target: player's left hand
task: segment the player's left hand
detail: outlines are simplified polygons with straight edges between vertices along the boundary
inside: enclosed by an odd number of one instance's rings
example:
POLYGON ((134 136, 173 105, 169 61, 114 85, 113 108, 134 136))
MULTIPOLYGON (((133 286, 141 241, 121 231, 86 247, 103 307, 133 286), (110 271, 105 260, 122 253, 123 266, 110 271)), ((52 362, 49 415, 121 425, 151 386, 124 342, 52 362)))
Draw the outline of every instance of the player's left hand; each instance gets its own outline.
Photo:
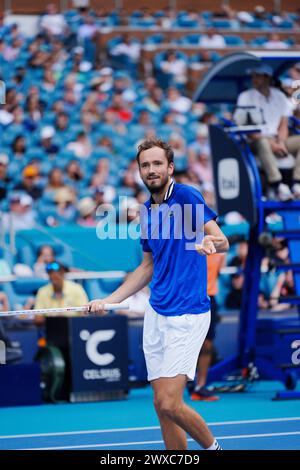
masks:
POLYGON ((216 246, 220 243, 221 243, 225 240, 221 237, 219 237, 211 235, 206 235, 203 239, 201 244, 195 244, 195 248, 197 252, 201 255, 209 255, 213 254, 217 252, 216 246))

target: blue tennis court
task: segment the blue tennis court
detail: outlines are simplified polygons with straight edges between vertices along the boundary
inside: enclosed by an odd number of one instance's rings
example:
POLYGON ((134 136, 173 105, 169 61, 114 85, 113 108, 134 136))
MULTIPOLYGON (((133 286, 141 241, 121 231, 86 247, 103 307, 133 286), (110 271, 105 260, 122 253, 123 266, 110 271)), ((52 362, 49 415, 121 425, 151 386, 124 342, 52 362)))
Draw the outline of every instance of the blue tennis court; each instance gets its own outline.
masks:
MULTIPOLYGON (((0 449, 10 450, 15 449, 90 450, 164 450, 161 433, 152 403, 152 392, 150 387, 131 390, 127 400, 79 404, 44 405, 34 407, 0 408, 0 449)), ((222 394, 219 402, 192 402, 186 394, 186 401, 192 406, 205 418, 224 450, 293 450, 300 449, 300 424, 299 401, 271 401, 276 392, 283 388, 278 382, 259 382, 249 391, 241 393, 222 394)), ((189 449, 198 451, 199 445, 189 438, 189 449)))

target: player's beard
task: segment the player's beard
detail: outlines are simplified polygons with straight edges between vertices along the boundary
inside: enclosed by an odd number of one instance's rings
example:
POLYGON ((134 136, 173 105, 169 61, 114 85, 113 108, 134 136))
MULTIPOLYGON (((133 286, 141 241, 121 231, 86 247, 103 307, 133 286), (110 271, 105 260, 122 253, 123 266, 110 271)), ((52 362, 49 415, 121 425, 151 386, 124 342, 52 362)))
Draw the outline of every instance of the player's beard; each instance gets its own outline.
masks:
MULTIPOLYGON (((164 189, 168 182, 169 178, 169 176, 167 175, 161 179, 160 184, 156 184, 152 185, 150 181, 148 180, 144 181, 145 184, 151 194, 159 193, 160 192, 164 189), (150 184, 148 183, 150 182, 150 184)), ((158 180, 153 180, 156 181, 158 180)))

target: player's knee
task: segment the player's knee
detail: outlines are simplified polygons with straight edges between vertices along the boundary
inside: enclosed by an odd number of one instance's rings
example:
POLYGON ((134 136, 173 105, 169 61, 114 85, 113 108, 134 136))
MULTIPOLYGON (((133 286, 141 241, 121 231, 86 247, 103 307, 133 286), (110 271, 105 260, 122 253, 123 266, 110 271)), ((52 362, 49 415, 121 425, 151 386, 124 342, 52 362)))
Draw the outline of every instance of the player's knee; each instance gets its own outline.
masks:
POLYGON ((180 413, 180 412, 182 405, 175 397, 167 396, 163 397, 156 397, 154 401, 155 408, 158 414, 172 418, 180 413))

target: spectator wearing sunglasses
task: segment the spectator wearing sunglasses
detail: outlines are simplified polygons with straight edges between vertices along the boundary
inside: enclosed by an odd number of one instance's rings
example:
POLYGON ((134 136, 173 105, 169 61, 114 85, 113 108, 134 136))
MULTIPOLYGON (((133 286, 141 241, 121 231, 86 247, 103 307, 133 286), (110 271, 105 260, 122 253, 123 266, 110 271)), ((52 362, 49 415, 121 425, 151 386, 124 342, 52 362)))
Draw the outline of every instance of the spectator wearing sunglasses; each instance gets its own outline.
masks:
POLYGON ((54 261, 46 265, 46 271, 49 277, 50 283, 42 287, 38 290, 34 308, 37 309, 60 308, 73 306, 78 307, 84 305, 88 302, 88 297, 82 286, 74 282, 65 279, 65 274, 67 269, 64 265, 57 261, 54 261))

